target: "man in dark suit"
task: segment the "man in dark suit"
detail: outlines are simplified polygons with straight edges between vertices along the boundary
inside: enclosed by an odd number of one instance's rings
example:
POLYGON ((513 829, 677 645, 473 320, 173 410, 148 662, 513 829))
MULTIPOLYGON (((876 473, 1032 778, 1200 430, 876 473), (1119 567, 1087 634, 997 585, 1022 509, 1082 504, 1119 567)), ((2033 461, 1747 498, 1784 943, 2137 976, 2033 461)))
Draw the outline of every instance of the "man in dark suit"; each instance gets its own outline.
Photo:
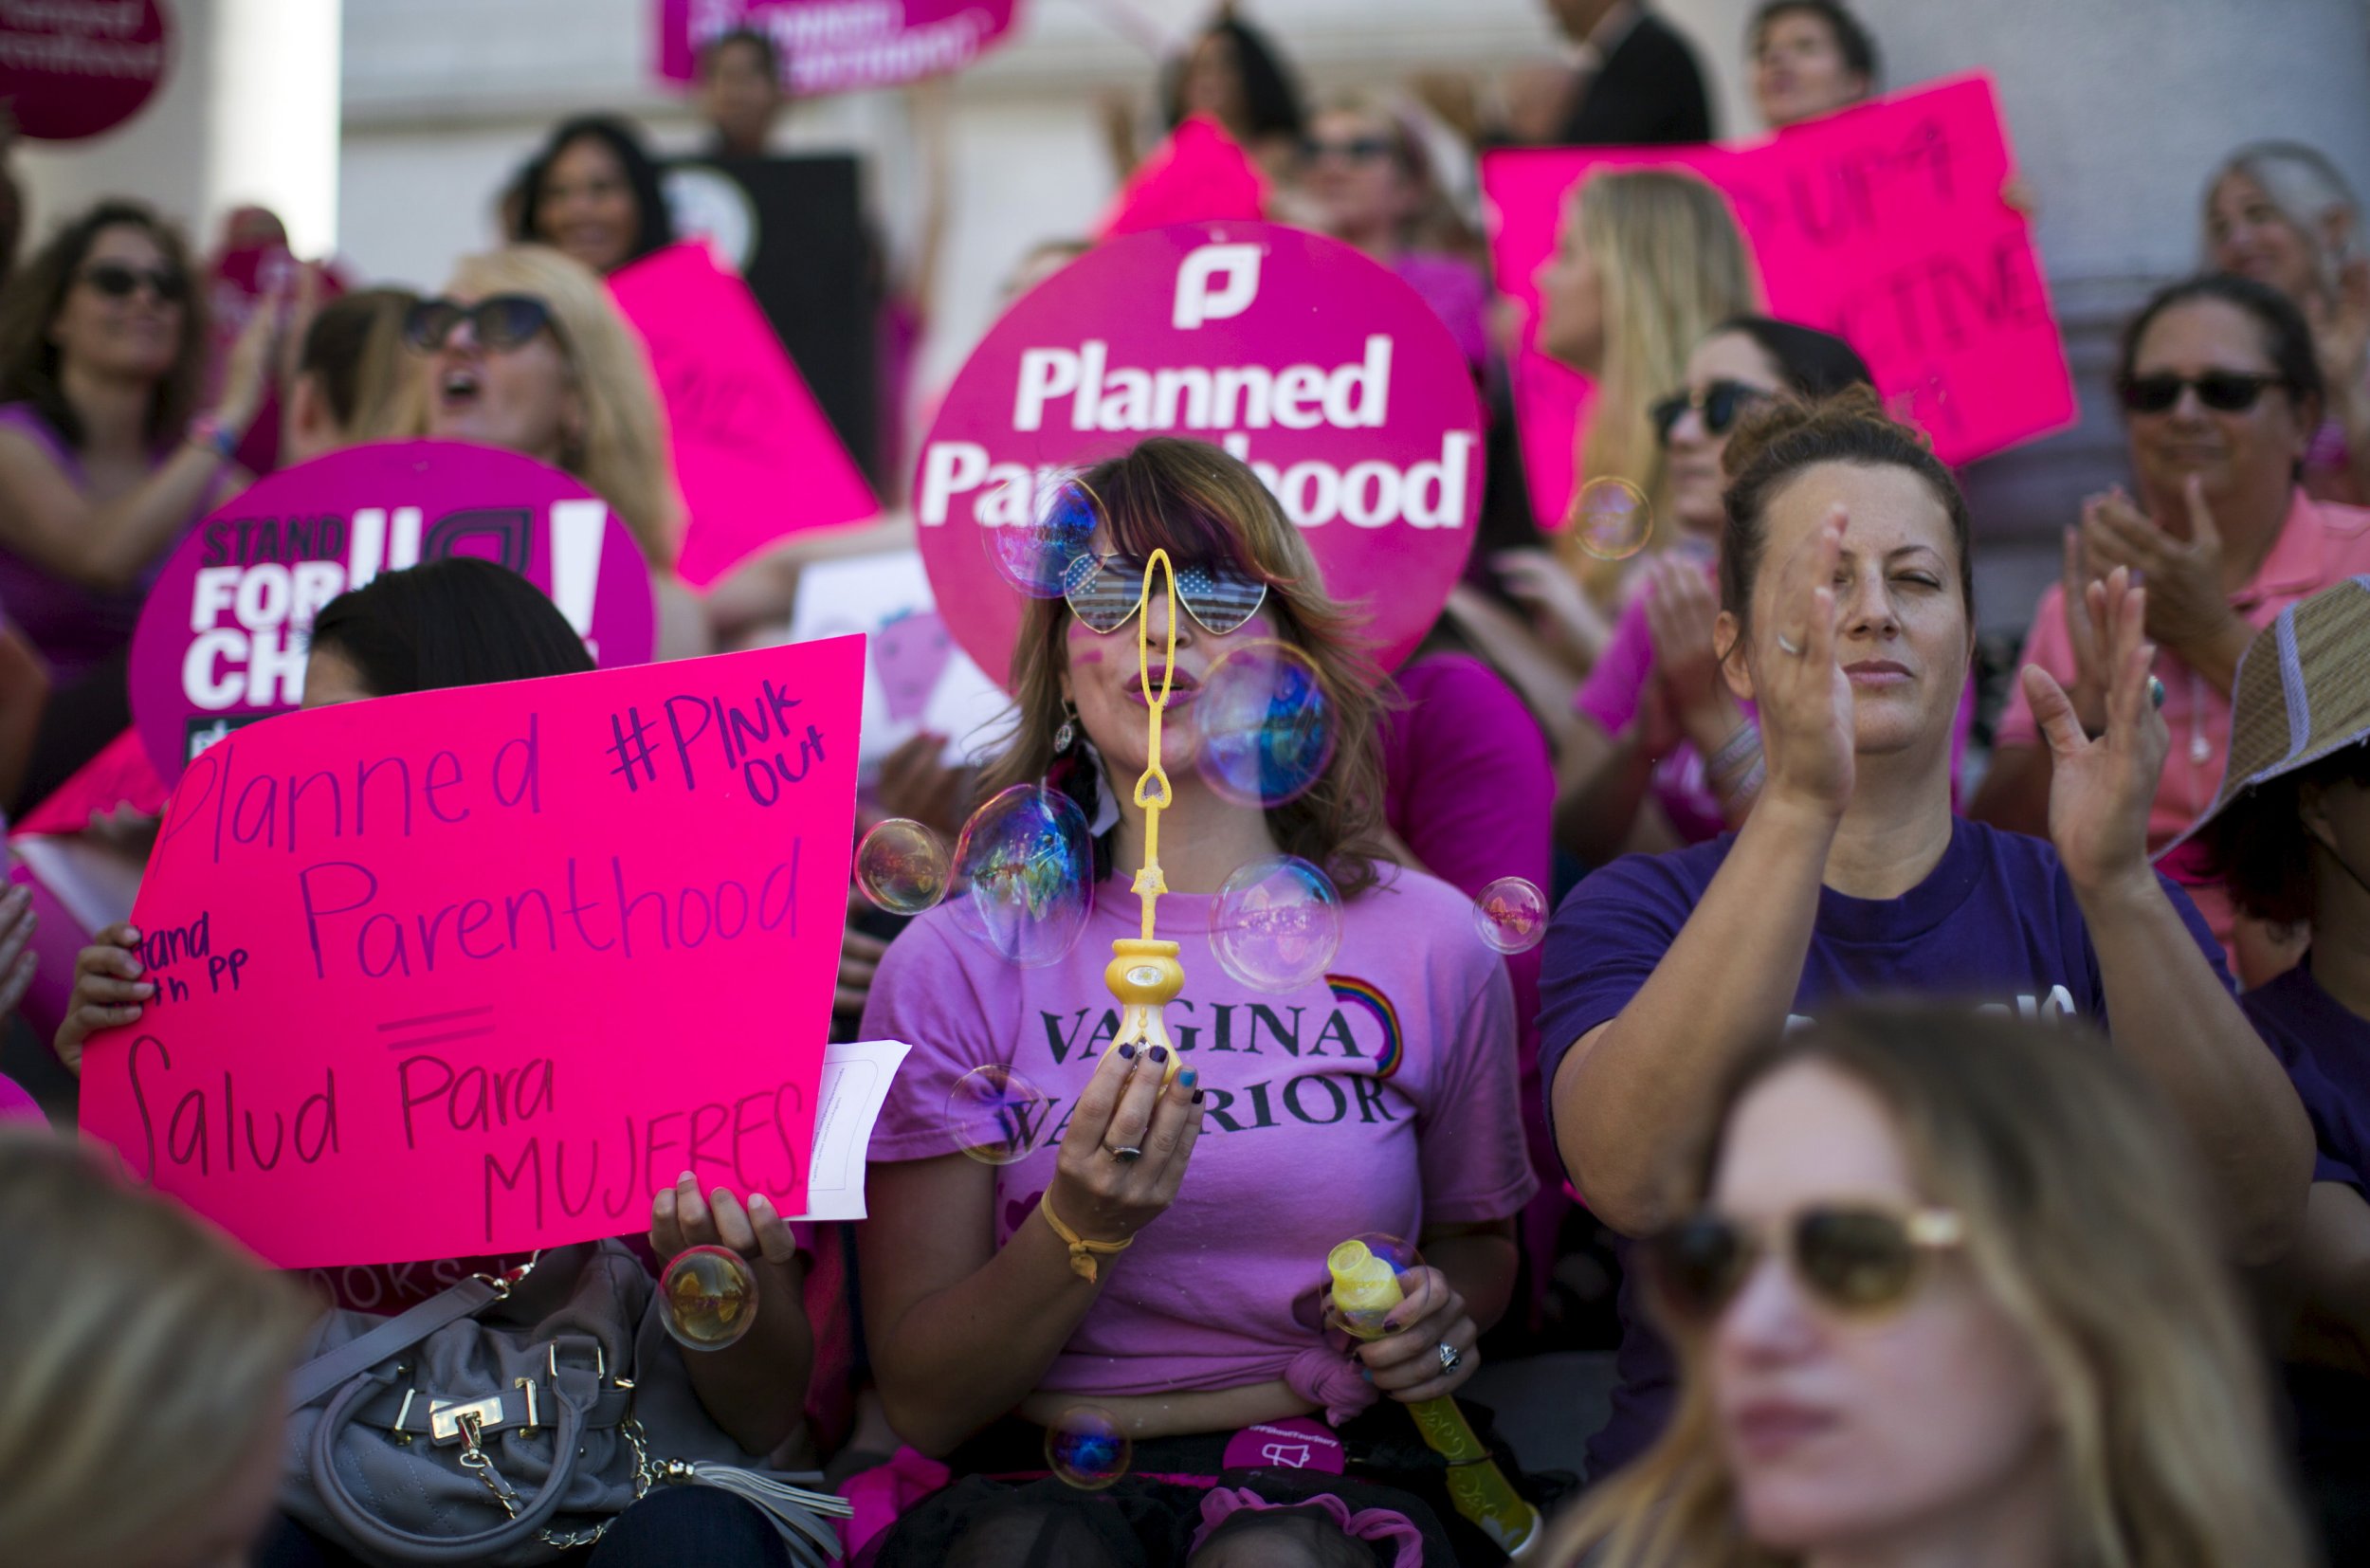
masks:
POLYGON ((1681 35, 1635 0, 1546 0, 1551 15, 1580 55, 1573 95, 1557 140, 1563 145, 1616 145, 1701 143, 1712 140, 1714 130, 1703 76, 1692 50, 1681 35))

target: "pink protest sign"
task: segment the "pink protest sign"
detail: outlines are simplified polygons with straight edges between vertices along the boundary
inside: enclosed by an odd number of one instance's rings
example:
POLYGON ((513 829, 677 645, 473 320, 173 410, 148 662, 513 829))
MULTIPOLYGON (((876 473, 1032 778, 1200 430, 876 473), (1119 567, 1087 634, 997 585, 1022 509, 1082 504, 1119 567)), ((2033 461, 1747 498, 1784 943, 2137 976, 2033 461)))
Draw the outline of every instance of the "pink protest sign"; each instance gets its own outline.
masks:
POLYGON ((656 61, 660 77, 677 82, 694 81, 699 47, 726 31, 748 27, 773 38, 793 95, 806 96, 893 85, 962 70, 1005 36, 1013 23, 1017 0, 655 0, 656 61))
POLYGON ((1755 258, 1772 314, 1842 335, 1867 359, 1889 403, 1926 428, 1943 461, 1960 465, 2071 424, 2075 410, 2069 374, 2027 219, 2001 197, 2013 164, 1990 79, 1976 75, 1860 107, 1736 148, 1543 149, 1493 153, 1483 160, 1497 287, 1526 308, 1525 345, 1514 370, 1518 421, 1534 507, 1542 519, 1561 519, 1573 497, 1576 438, 1591 386, 1586 377, 1537 353, 1537 271, 1553 251, 1567 194, 1594 169, 1671 165, 1692 170, 1727 194, 1755 258))
POLYGON ((644 337, 666 414, 673 455, 690 520, 677 570, 693 587, 705 587, 748 555, 793 532, 870 520, 880 505, 742 281, 720 266, 703 245, 683 244, 662 249, 611 274, 608 282, 616 302, 644 337))
POLYGON ((316 612, 333 597, 387 571, 457 555, 485 556, 519 572, 551 596, 605 667, 645 663, 652 656, 655 618, 648 568, 629 532, 600 500, 569 475, 510 452, 462 443, 422 441, 351 447, 267 476, 213 512, 174 550, 143 609, 130 649, 129 684, 134 720, 159 775, 171 785, 197 753, 245 723, 296 706, 302 697, 306 632, 316 612))
POLYGON ((1141 162, 1095 228, 1097 237, 1106 239, 1181 223, 1228 220, 1259 220, 1266 210, 1267 182, 1246 153, 1210 116, 1190 117, 1141 162))
POLYGON ((1147 436, 1171 433, 1217 444, 1250 465, 1311 544, 1328 593, 1365 612, 1364 635, 1386 668, 1405 658, 1436 618, 1470 551, 1482 487, 1481 409, 1461 350, 1420 297, 1392 272, 1345 245, 1298 229, 1259 223, 1176 226, 1103 244, 1024 297, 989 332, 951 386, 921 452, 914 491, 920 547, 940 611, 960 646, 994 680, 1004 681, 1026 601, 988 568, 986 531, 1028 522, 1035 483, 1124 451, 1147 436))
POLYGON ((516 1251, 644 1230, 651 1194, 684 1171, 801 1213, 851 855, 863 644, 851 638, 635 668, 423 693, 302 712, 241 731, 199 756, 176 790, 133 911, 158 995, 138 1022, 92 1040, 82 1078, 82 1128, 118 1151, 132 1175, 173 1194, 283 1267, 320 1267, 516 1251))
POLYGON ((120 809, 150 817, 161 813, 169 792, 157 775, 137 729, 126 729, 11 827, 11 833, 39 835, 82 832, 97 817, 120 809))
POLYGON ((171 42, 167 14, 159 0, 43 0, 39 3, 0 6, 0 100, 24 136, 44 140, 79 140, 109 130, 135 115, 157 89, 170 64, 171 42))

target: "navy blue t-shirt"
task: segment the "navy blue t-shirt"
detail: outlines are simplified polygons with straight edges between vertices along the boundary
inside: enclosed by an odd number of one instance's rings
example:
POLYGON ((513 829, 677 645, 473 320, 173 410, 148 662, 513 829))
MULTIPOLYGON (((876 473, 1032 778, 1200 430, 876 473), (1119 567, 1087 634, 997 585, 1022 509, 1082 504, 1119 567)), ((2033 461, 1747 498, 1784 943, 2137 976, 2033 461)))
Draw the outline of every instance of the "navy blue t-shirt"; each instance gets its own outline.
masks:
MULTIPOLYGON (((2075 897, 2051 845, 2038 839, 1956 818, 1951 842, 1933 872, 1899 899, 1864 901, 1824 887, 1793 1010, 1801 1018, 1825 998, 1887 995, 1956 996, 2034 1019, 2080 1017, 2105 1028, 2106 1005, 2098 965, 2075 897)), ((1625 856, 1591 875, 1563 902, 1545 939, 1540 1020, 1541 1077, 1550 1096, 1560 1061, 1581 1035, 1619 1015, 1665 957, 1735 843, 1734 832, 1668 854, 1625 856)), ((1661 1430, 1674 1397, 1676 1371, 1668 1347, 1646 1322, 1633 1272, 1626 1269, 1619 1306, 1624 1324, 1611 1419, 1589 1444, 1591 1479, 1636 1456, 1661 1430)), ((2219 945, 2180 888, 2159 878, 2224 987, 2231 986, 2219 945)))
POLYGON ((2242 996, 2241 1003, 2252 1022, 2279 1056, 2314 1126, 2319 1156, 2314 1179, 2350 1186, 2370 1199, 2370 1023, 2329 995, 2313 978, 2308 956, 2292 970, 2242 996))

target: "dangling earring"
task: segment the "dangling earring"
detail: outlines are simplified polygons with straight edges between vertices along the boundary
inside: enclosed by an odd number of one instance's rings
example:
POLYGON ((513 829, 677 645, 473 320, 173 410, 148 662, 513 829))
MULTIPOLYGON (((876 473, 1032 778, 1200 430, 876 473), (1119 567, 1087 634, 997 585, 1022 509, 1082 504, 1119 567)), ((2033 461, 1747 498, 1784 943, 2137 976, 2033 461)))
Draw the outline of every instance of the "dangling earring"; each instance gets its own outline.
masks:
POLYGON ((1078 740, 1078 711, 1074 702, 1065 699, 1063 705, 1064 718, 1054 736, 1053 747, 1056 757, 1066 756, 1073 750, 1078 740))

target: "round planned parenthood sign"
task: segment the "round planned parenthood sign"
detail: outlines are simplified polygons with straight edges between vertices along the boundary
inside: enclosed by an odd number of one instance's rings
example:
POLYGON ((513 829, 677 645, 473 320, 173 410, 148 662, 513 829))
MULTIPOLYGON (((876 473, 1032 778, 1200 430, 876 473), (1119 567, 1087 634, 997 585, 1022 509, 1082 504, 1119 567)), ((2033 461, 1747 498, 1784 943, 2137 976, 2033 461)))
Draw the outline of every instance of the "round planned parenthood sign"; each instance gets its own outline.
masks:
POLYGON ((1048 476, 1116 456, 1150 435, 1177 435, 1214 443, 1250 465, 1311 544, 1329 595, 1362 609, 1371 649, 1385 669, 1404 659, 1436 619, 1470 552, 1483 486, 1481 407, 1463 353, 1422 299, 1391 271, 1345 245, 1297 229, 1266 224, 1207 223, 1144 232, 1101 246, 1019 301, 988 334, 951 387, 922 449, 913 490, 920 546, 943 617, 964 650, 993 677, 1004 681, 1026 602, 990 569, 983 531, 1028 524, 1033 497, 1048 476))

